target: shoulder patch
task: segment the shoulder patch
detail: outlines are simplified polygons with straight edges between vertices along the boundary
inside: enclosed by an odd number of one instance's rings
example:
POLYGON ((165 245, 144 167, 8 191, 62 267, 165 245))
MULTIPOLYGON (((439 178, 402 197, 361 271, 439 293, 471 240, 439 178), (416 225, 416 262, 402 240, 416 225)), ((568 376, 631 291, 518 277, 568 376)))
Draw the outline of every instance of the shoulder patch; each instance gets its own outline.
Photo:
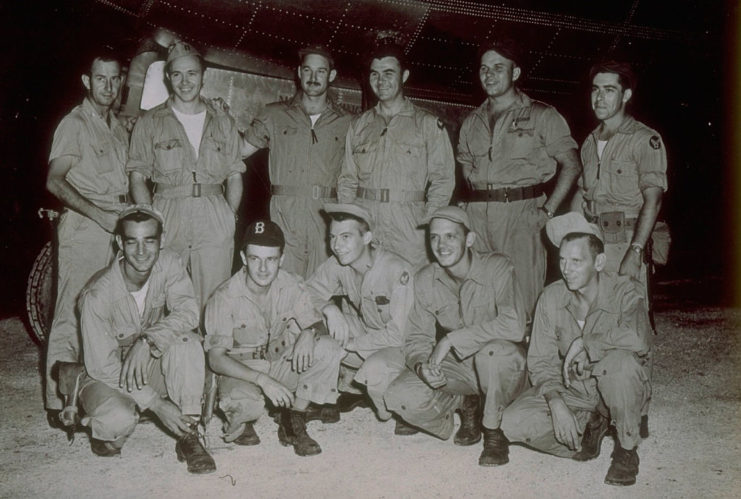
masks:
POLYGON ((403 285, 407 285, 409 281, 410 276, 408 272, 406 271, 405 271, 401 274, 400 279, 400 284, 403 285))
POLYGON ((658 135, 653 135, 650 139, 649 143, 652 148, 657 150, 661 148, 661 141, 658 135))

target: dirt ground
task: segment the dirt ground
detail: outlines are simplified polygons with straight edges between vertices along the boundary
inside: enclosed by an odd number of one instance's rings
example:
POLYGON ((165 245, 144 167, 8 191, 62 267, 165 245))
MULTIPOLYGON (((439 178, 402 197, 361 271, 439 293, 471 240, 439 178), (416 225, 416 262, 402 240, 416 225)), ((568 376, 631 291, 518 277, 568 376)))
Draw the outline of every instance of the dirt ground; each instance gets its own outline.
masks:
POLYGON ((741 497, 741 387, 739 337, 741 329, 741 310, 690 305, 663 309, 657 315, 658 334, 653 398, 650 420, 651 436, 638 447, 641 461, 637 485, 622 489, 602 484, 609 462, 614 440, 605 438, 600 457, 584 464, 542 454, 512 445, 509 465, 485 469, 476 465, 481 446, 463 447, 422 434, 409 437, 393 436, 394 423, 379 423, 369 409, 357 409, 332 426, 311 421, 308 432, 323 446, 322 455, 306 458, 297 457, 291 448, 279 445, 274 422, 265 417, 255 425, 263 443, 255 447, 240 447, 220 441, 220 423, 215 417, 206 432, 218 469, 214 474, 193 477, 175 457, 174 440, 153 424, 140 424, 119 458, 98 458, 91 453, 87 435, 80 431, 71 445, 63 432, 49 428, 43 412, 39 348, 30 340, 19 317, 0 321, 0 392, 2 424, 0 435, 0 496, 5 497, 229 497, 528 497, 741 497))

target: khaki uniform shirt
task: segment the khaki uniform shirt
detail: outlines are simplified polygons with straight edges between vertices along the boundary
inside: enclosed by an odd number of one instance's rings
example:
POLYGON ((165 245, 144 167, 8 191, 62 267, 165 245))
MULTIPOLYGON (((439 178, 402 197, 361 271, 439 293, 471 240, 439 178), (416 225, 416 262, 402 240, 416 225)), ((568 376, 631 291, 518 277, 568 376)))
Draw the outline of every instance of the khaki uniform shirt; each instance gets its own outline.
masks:
POLYGON ((563 360, 573 340, 581 336, 590 362, 599 362, 609 350, 621 349, 644 355, 649 352, 651 341, 651 329, 645 304, 637 282, 628 277, 602 271, 600 275, 598 297, 586 316, 584 328, 580 328, 574 316, 575 298, 562 279, 547 286, 541 295, 537 305, 527 362, 531 382, 541 395, 550 395, 566 392, 562 374, 563 360))
POLYGON ((77 160, 67 173, 66 180, 83 196, 95 204, 104 208, 110 208, 112 204, 118 204, 117 196, 128 194, 128 178, 125 170, 128 154, 128 133, 111 111, 108 116, 111 126, 107 125, 106 120, 100 116, 87 98, 61 121, 55 132, 49 158, 50 162, 61 157, 70 156, 77 160))
POLYGON ((271 285, 265 301, 258 300, 248 288, 246 283, 247 273, 244 267, 216 289, 206 305, 205 320, 206 335, 204 345, 206 351, 215 347, 226 348, 228 353, 239 354, 240 350, 247 351, 265 348, 269 360, 277 359, 294 344, 300 332, 321 321, 321 317, 312 304, 310 295, 299 278, 281 270, 271 285))
POLYGON ((457 159, 461 164, 464 178, 476 189, 528 186, 545 182, 555 175, 558 166, 555 156, 577 147, 565 120, 552 106, 530 98, 518 90, 516 101, 505 111, 498 116, 493 131, 490 126, 488 114, 488 103, 484 102, 465 119, 460 129, 457 159))
POLYGON ((154 389, 146 385, 140 390, 129 392, 119 386, 119 378, 125 353, 140 335, 144 335, 155 344, 154 355, 161 355, 175 342, 181 340, 181 335, 198 327, 199 319, 199 307, 196 301, 192 283, 183 264, 176 254, 163 249, 151 272, 143 316, 140 316, 135 300, 126 287, 120 265, 121 255, 108 266, 93 277, 80 294, 79 304, 84 363, 90 377, 132 397, 140 408, 146 409, 158 395, 154 389))
POLYGON ((657 187, 666 192, 668 186, 666 174, 667 164, 666 152, 660 134, 628 115, 616 132, 607 142, 600 159, 597 153, 597 139, 599 127, 586 138, 581 149, 581 158, 583 166, 583 174, 577 183, 580 188, 591 212, 596 215, 612 211, 623 211, 627 217, 634 218, 638 216, 644 202, 642 190, 651 187, 657 187))
POLYGON ((350 267, 341 265, 333 255, 319 267, 316 272, 307 282, 307 286, 312 295, 316 308, 320 310, 329 303, 331 296, 346 295, 358 314, 362 323, 365 327, 365 334, 353 339, 359 355, 364 358, 379 350, 388 347, 402 347, 404 343, 404 335, 407 318, 413 302, 413 291, 412 266, 399 256, 391 252, 378 248, 375 252, 372 266, 359 280, 357 272, 350 267))
POLYGON ((414 305, 409 317, 405 350, 407 366, 413 369, 417 362, 426 362, 437 342, 436 327, 446 331, 455 352, 460 359, 465 359, 476 353, 491 340, 500 339, 519 342, 524 338, 526 313, 514 276, 513 266, 507 257, 496 253, 480 254, 471 250, 472 260, 468 275, 460 285, 436 263, 429 264, 420 270, 415 277, 414 305))

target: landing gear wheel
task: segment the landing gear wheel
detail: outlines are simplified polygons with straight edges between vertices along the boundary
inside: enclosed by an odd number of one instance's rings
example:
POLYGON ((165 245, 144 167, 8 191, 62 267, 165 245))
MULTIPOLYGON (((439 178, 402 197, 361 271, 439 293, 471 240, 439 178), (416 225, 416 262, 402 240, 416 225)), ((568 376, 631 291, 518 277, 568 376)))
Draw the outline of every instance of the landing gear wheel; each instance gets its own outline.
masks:
POLYGON ((26 306, 30 328, 29 334, 37 344, 44 345, 47 340, 53 314, 55 301, 54 276, 54 254, 52 242, 48 241, 44 246, 35 260, 29 276, 26 291, 26 306))

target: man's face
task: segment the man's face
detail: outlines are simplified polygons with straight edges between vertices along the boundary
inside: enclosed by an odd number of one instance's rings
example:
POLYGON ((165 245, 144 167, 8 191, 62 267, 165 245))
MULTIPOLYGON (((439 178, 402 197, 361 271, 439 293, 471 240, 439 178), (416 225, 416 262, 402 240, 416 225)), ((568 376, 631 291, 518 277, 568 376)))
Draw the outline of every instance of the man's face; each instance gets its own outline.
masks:
POLYGON ((330 225, 330 246, 333 253, 337 258, 341 265, 349 265, 355 262, 361 257, 368 246, 372 237, 370 232, 361 233, 361 224, 355 220, 349 220, 339 221, 333 220, 330 225))
POLYGON ((394 57, 389 56, 378 59, 374 59, 371 63, 369 80, 370 86, 373 92, 381 102, 391 101, 402 94, 402 87, 409 75, 409 70, 402 71, 399 61, 394 57))
POLYGON ((103 108, 110 108, 118 97, 123 79, 121 73, 121 69, 119 63, 114 61, 102 61, 97 59, 92 63, 90 74, 82 76, 83 84, 87 90, 89 99, 97 106, 103 108))
POLYGON ((259 288, 268 288, 276 278, 279 270, 282 259, 282 253, 280 247, 262 246, 248 244, 241 254, 242 259, 247 269, 247 279, 259 288))
POLYGON ((600 255, 594 257, 590 251, 588 239, 584 236, 570 241, 563 241, 559 250, 559 254, 560 270, 568 289, 572 291, 580 291, 586 288, 596 280, 599 272, 602 268, 600 255))
POLYGON ((307 54, 298 69, 298 74, 302 91, 305 95, 314 97, 322 95, 326 93, 330 83, 336 78, 336 71, 330 68, 329 62, 324 56, 317 54, 307 54))
POLYGON ((479 76, 482 87, 488 96, 494 98, 505 94, 513 88, 515 81, 519 78, 521 71, 519 67, 516 67, 513 61, 492 50, 484 53, 481 58, 479 72, 479 76))
POLYGON ((459 263, 466 255, 466 251, 473 243, 474 235, 470 231, 467 236, 462 224, 449 220, 441 218, 433 218, 430 223, 429 230, 430 245, 434 256, 441 267, 446 268, 452 267, 459 263))
POLYGON ((598 120, 604 121, 618 114, 624 113, 625 106, 633 94, 630 89, 624 90, 622 86, 619 82, 619 76, 614 73, 597 73, 592 80, 591 103, 594 113, 598 120))
POLYGON ((203 84, 203 69, 198 58, 193 55, 187 55, 176 59, 171 62, 169 70, 169 77, 172 88, 176 98, 183 102, 192 102, 198 98, 203 84))
POLYGON ((145 274, 150 272, 157 260, 160 252, 161 242, 161 236, 158 222, 152 218, 141 222, 131 221, 123 221, 123 235, 117 235, 116 240, 123 253, 125 264, 137 272, 145 274))

